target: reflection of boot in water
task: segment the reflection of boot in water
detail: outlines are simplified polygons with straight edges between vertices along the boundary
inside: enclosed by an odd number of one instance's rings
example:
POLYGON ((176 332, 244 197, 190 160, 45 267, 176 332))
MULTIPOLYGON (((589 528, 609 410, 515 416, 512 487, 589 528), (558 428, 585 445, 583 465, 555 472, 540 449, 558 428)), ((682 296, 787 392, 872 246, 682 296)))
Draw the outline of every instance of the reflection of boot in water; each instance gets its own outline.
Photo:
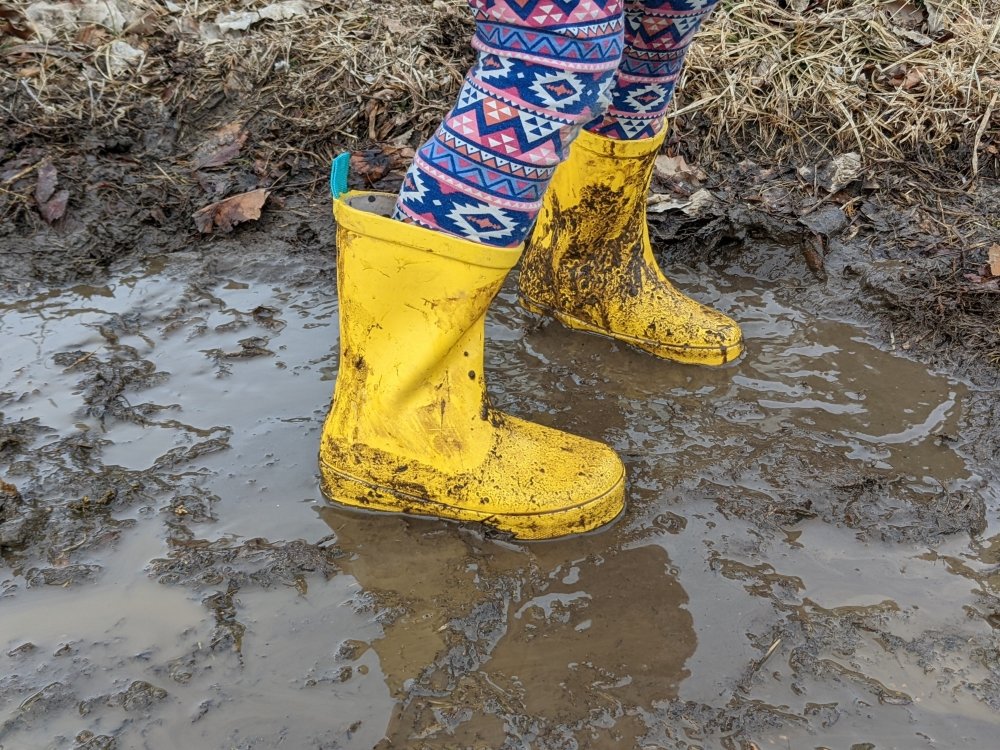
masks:
POLYGON ((389 522, 325 508, 319 512, 335 532, 345 555, 340 564, 390 613, 383 638, 373 643, 397 706, 383 747, 451 747, 496 748, 509 737, 535 735, 577 737, 587 747, 630 748, 646 731, 638 711, 677 696, 677 685, 688 675, 685 665, 697 643, 684 591, 670 572, 668 555, 658 546, 609 551, 606 535, 524 547, 510 547, 422 522, 389 522))

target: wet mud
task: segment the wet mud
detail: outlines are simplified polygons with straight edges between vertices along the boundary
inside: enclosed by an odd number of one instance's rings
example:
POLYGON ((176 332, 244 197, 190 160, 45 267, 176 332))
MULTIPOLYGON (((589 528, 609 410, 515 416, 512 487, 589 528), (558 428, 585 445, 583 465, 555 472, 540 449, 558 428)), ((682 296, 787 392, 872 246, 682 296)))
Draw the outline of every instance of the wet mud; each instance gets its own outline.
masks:
POLYGON ((664 363, 603 338, 570 332, 518 309, 511 279, 488 316, 487 376, 494 407, 610 443, 627 463, 629 483, 627 514, 605 532, 548 543, 514 544, 469 526, 340 510, 325 504, 317 488, 316 451, 337 368, 337 303, 331 257, 255 248, 250 254, 233 243, 210 253, 180 253, 119 266, 106 283, 37 289, 0 306, 3 367, 0 377, 0 646, 0 745, 4 748, 759 748, 927 748, 980 750, 994 746, 1000 702, 1000 543, 997 394, 905 359, 857 325, 821 313, 839 308, 835 288, 749 261, 723 271, 675 265, 672 279, 743 323, 749 352, 740 362, 713 371, 664 363))

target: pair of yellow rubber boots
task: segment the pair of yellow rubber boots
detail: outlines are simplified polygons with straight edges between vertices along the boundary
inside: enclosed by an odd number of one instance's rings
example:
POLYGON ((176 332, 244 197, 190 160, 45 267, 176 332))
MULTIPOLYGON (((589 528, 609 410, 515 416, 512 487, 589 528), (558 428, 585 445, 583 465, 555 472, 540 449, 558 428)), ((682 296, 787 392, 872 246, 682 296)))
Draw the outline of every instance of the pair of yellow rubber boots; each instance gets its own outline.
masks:
POLYGON ((340 362, 333 403, 324 427, 320 452, 321 481, 325 495, 336 503, 361 508, 481 523, 519 539, 545 539, 590 531, 615 519, 624 508, 625 470, 621 460, 609 446, 494 411, 487 397, 484 370, 484 338, 486 310, 521 255, 520 302, 530 312, 551 315, 568 327, 612 337, 669 360, 717 366, 738 358, 744 346, 737 323, 679 293, 661 273, 650 249, 645 207, 654 161, 664 136, 642 141, 617 141, 583 132, 572 145, 569 159, 557 169, 535 229, 525 248, 506 249, 481 245, 390 219, 395 195, 349 191, 334 200, 338 230, 338 286, 340 305, 340 362))

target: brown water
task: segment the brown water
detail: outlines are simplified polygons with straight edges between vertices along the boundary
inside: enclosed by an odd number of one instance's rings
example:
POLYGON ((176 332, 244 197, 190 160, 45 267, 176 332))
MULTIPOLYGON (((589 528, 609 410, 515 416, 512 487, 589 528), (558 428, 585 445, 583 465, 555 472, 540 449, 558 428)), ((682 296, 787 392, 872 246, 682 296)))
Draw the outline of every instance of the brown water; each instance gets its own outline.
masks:
POLYGON ((496 406, 611 443, 625 458, 630 475, 629 511, 611 530, 580 538, 526 546, 488 539, 479 530, 430 521, 355 514, 327 507, 318 494, 314 458, 336 368, 337 304, 329 271, 284 260, 176 258, 121 274, 106 286, 54 290, 2 306, 0 408, 6 425, 38 419, 0 447, 2 477, 48 514, 9 551, 0 578, 0 748, 47 748, 418 748, 995 748, 1000 704, 997 490, 993 468, 967 458, 979 393, 876 346, 855 325, 816 319, 803 292, 733 272, 712 286, 683 271, 678 280, 742 321, 751 348, 743 362, 715 371, 666 364, 599 338, 535 324, 504 291, 489 318, 491 391, 496 406))

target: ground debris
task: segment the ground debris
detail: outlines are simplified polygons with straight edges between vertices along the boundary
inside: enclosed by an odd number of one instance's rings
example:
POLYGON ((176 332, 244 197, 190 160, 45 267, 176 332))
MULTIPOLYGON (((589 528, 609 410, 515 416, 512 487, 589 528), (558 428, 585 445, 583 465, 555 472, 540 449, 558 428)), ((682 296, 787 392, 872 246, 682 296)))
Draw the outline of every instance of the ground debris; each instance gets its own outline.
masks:
POLYGON ((155 704, 165 699, 168 695, 168 691, 141 680, 135 680, 126 689, 119 692, 99 696, 83 701, 79 705, 79 712, 81 716, 87 716, 100 706, 112 708, 121 708, 128 712, 145 712, 155 704))
POLYGON ((65 214, 69 197, 69 191, 64 189, 57 192, 56 188, 58 177, 55 167, 48 161, 38 167, 38 176, 34 195, 40 212, 44 219, 50 224, 62 218, 65 214))
POLYGON ((243 127, 241 123, 235 122, 224 126, 211 135, 196 151, 194 157, 193 169, 209 169, 222 166, 239 156, 249 134, 243 127))
POLYGON ((220 201, 208 205, 193 214, 193 218, 199 232, 203 234, 208 234, 218 230, 224 233, 231 232, 235 226, 248 221, 253 221, 260 218, 262 209, 270 191, 258 187, 258 189, 228 197, 220 201))
POLYGON ((74 564, 61 567, 33 568, 25 572, 25 578, 29 586, 47 585, 52 586, 70 586, 95 580, 102 570, 102 566, 90 564, 74 564))
POLYGON ((84 730, 77 735, 75 739, 77 744, 71 750, 116 750, 118 746, 116 739, 112 736, 102 734, 96 735, 92 732, 88 730, 84 730))
POLYGON ((798 175, 806 183, 815 187, 821 188, 828 193, 837 193, 863 177, 863 169, 861 156, 856 153, 849 153, 839 155, 827 161, 815 166, 803 166, 798 169, 798 175))
POLYGON ((76 699, 73 690, 63 682, 57 681, 50 683, 23 699, 17 708, 0 726, 0 737, 12 730, 45 723, 47 715, 60 711, 73 704, 76 699))
POLYGON ((213 542, 199 541, 178 541, 170 557, 156 559, 150 562, 149 571, 160 583, 193 586, 215 586, 228 579, 240 586, 253 585, 265 587, 282 584, 293 584, 298 576, 317 574, 327 579, 338 571, 335 560, 339 553, 338 548, 322 547, 300 540, 289 542, 272 542, 262 539, 252 539, 240 544, 234 544, 226 539, 213 542))

